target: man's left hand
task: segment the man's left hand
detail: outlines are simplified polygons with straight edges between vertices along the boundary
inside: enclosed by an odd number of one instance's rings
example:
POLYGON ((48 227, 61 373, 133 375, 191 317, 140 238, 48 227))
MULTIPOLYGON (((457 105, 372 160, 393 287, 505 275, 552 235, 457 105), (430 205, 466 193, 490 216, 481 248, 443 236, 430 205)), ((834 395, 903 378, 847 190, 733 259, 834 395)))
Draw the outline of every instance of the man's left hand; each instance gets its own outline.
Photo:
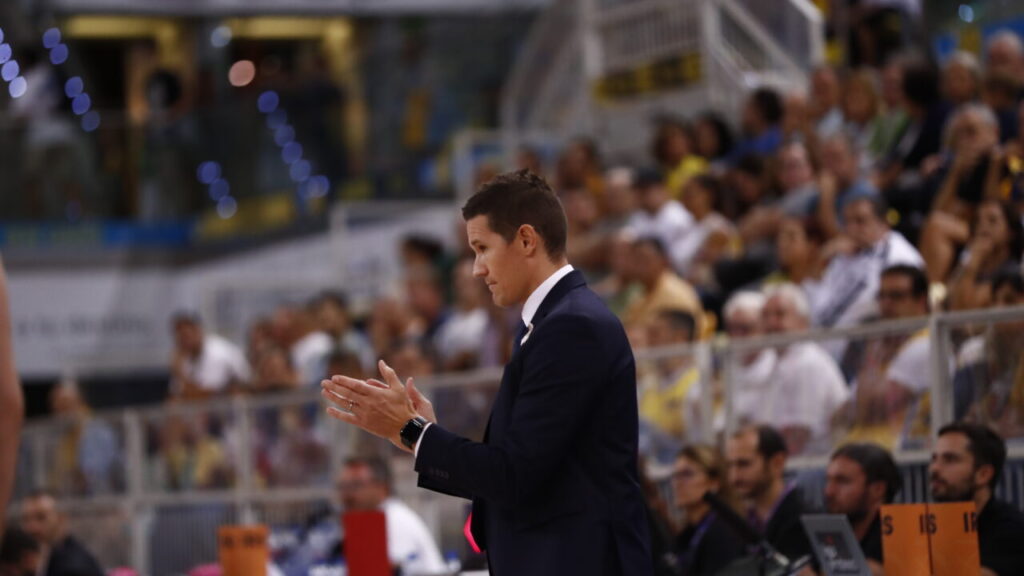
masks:
POLYGON ((322 396, 335 405, 327 408, 328 414, 337 419, 354 425, 375 435, 390 441, 402 450, 407 450, 401 441, 400 432, 408 421, 418 416, 407 392, 394 370, 381 360, 378 365, 383 381, 355 379, 341 375, 335 375, 329 380, 322 380, 322 396))

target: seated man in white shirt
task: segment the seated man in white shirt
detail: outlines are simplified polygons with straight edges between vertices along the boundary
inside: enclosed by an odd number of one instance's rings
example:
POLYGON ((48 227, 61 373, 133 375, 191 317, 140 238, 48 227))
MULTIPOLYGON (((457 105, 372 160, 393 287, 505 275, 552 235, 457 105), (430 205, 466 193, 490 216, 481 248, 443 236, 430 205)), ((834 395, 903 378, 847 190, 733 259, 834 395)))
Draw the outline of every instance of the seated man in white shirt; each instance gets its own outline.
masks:
MULTIPOLYGON (((849 389, 836 363, 822 347, 813 342, 802 341, 777 348, 778 360, 769 382, 770 386, 760 405, 759 416, 763 423, 773 426, 781 432, 793 455, 827 453, 831 445, 831 423, 833 415, 849 397, 849 389)), ((767 298, 763 312, 764 327, 768 334, 790 334, 805 331, 809 325, 809 306, 801 288, 789 283, 769 287, 766 291, 767 298)))
POLYGON ((403 575, 425 575, 446 573, 447 569, 437 545, 422 519, 408 506, 392 496, 391 474, 387 463, 378 457, 363 458, 349 458, 342 467, 336 483, 339 499, 345 512, 380 510, 385 514, 388 556, 392 565, 400 569, 403 575))
MULTIPOLYGON (((811 314, 814 325, 825 327, 845 327, 860 324, 867 318, 878 316, 877 296, 881 272, 888 267, 900 264, 923 267, 924 262, 918 250, 900 234, 890 229, 886 219, 887 209, 883 198, 872 194, 863 194, 849 199, 843 206, 844 235, 830 243, 825 252, 834 254, 825 271, 821 283, 812 296, 811 314)), ((828 347, 835 358, 839 358, 845 348, 845 341, 828 347)))
POLYGON ((680 202, 672 198, 660 172, 654 169, 643 169, 638 171, 635 180, 639 208, 630 218, 628 227, 639 236, 652 236, 657 238, 669 253, 671 264, 676 268, 679 263, 675 253, 676 248, 683 240, 694 224, 694 218, 680 202))
POLYGON ((248 384, 251 378, 251 371, 243 351, 231 342, 217 335, 205 334, 198 316, 188 313, 177 313, 172 320, 175 347, 172 358, 170 392, 173 397, 193 399, 226 393, 237 387, 248 384))
MULTIPOLYGON (((770 347, 749 352, 739 357, 732 357, 730 389, 727 394, 732 403, 732 412, 737 422, 753 422, 771 388, 771 378, 777 359, 776 351, 770 347)), ((723 318, 730 341, 764 335, 762 314, 766 298, 761 292, 741 291, 733 294, 723 308, 723 318)), ((716 425, 716 430, 722 428, 716 425)))

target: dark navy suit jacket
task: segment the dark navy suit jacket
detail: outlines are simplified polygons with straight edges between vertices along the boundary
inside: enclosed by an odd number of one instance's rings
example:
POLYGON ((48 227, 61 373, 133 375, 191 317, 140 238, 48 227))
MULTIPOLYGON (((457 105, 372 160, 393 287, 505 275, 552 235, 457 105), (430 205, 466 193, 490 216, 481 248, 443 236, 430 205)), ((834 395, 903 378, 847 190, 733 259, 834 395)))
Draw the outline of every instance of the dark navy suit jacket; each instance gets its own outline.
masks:
POLYGON ((586 285, 580 272, 573 271, 554 286, 536 312, 529 340, 515 351, 505 370, 483 444, 461 438, 433 424, 422 437, 415 465, 421 487, 473 500, 473 536, 487 552, 491 573, 496 576, 591 575, 650 576, 653 572, 644 504, 637 478, 638 418, 634 359, 621 323, 586 285))

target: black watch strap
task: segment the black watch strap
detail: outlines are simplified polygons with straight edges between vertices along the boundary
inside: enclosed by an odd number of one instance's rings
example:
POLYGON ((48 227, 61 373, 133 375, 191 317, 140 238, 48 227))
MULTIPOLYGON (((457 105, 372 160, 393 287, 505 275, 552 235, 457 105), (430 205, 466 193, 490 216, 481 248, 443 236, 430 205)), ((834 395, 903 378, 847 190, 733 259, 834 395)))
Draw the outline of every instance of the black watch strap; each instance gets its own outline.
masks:
POLYGON ((400 432, 400 437, 404 446, 409 449, 413 449, 420 438, 428 422, 427 420, 421 417, 416 417, 407 422, 400 432))

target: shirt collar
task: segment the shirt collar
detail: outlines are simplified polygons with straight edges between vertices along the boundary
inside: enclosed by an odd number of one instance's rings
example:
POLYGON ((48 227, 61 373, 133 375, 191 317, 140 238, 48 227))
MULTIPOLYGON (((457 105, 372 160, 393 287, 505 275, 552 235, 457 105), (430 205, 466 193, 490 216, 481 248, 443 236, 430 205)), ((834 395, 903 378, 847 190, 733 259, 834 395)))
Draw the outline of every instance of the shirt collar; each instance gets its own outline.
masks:
POLYGON ((523 325, 530 326, 533 318, 543 301, 557 283, 575 269, 572 266, 567 264, 552 274, 533 291, 524 304, 522 312, 523 325))

